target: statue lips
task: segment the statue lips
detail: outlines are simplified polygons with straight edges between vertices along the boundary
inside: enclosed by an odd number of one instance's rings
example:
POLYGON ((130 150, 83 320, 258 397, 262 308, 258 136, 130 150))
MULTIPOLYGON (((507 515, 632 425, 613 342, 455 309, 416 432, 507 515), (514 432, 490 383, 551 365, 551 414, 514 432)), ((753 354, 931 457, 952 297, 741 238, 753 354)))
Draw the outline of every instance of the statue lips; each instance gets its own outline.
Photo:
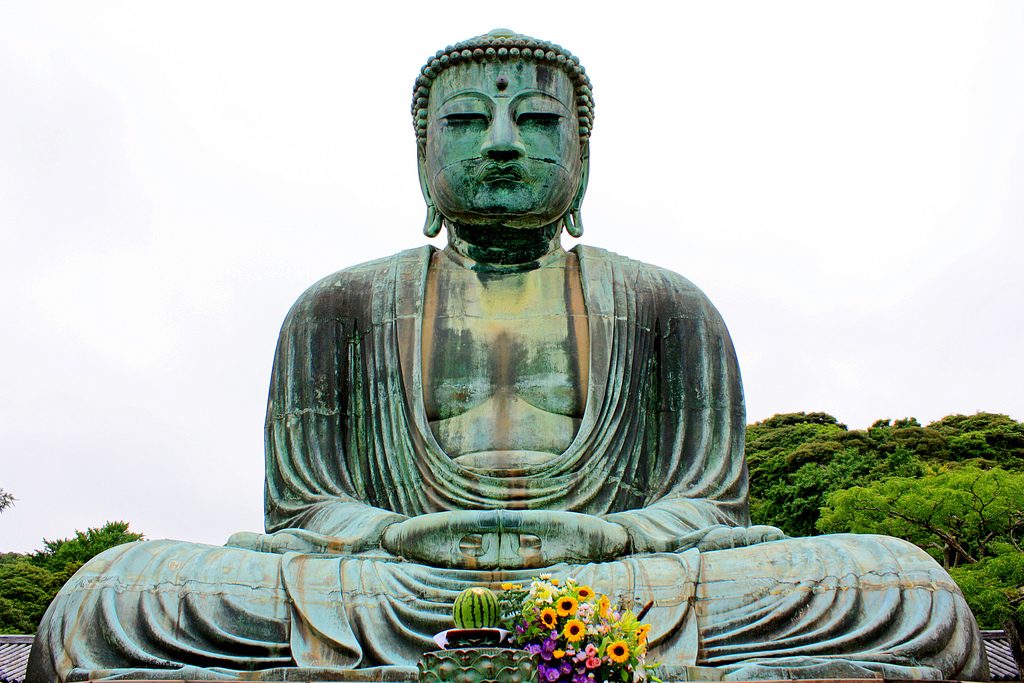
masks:
POLYGON ((479 181, 487 183, 502 182, 522 182, 527 180, 527 172, 523 165, 517 162, 509 162, 505 163, 495 162, 490 162, 484 164, 476 174, 479 181))

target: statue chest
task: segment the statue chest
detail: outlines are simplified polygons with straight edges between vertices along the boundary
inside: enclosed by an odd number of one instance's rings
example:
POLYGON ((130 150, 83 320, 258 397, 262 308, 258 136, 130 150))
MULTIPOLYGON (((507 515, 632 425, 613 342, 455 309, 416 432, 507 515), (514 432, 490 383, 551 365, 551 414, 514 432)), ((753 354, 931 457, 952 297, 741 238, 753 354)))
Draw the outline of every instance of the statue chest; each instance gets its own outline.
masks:
POLYGON ((422 350, 424 402, 428 419, 441 447, 454 458, 468 458, 474 464, 487 467, 515 466, 563 452, 575 436, 585 407, 589 348, 589 333, 574 256, 569 266, 564 263, 524 273, 504 274, 480 274, 461 268, 437 267, 428 276, 427 295, 424 308, 422 350))

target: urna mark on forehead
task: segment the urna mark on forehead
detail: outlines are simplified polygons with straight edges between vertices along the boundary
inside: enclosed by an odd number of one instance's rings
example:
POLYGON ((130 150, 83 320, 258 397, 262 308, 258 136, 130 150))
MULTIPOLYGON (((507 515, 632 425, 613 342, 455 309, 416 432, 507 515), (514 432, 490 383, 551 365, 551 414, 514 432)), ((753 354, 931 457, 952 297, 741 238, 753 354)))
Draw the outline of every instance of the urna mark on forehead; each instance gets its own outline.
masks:
POLYGON ((542 93, 560 102, 570 112, 575 96, 573 83, 562 70, 541 64, 514 62, 510 63, 471 63, 450 67, 437 76, 431 89, 429 109, 434 110, 446 101, 462 93, 479 93, 495 99, 510 98, 529 92, 542 93))

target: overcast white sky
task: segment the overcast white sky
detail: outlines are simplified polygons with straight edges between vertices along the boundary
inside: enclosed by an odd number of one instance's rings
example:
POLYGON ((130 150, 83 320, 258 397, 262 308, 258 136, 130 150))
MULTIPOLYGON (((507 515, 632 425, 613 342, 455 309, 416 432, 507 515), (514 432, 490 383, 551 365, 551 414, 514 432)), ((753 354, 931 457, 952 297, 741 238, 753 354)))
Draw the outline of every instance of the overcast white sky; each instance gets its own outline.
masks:
POLYGON ((579 55, 594 80, 597 109, 584 241, 682 272, 709 293, 730 326, 743 368, 750 421, 787 411, 825 410, 854 427, 906 415, 929 421, 950 413, 988 410, 1024 418, 1024 310, 1024 2, 904 2, 558 3, 549 1, 508 3, 23 2, 0 5, 0 484, 20 500, 0 517, 0 551, 27 551, 79 529, 122 518, 148 535, 222 544, 233 530, 262 528, 263 414, 276 331, 291 302, 313 281, 342 267, 423 243, 422 216, 408 106, 412 81, 426 56, 447 44, 501 25, 560 43, 579 55))

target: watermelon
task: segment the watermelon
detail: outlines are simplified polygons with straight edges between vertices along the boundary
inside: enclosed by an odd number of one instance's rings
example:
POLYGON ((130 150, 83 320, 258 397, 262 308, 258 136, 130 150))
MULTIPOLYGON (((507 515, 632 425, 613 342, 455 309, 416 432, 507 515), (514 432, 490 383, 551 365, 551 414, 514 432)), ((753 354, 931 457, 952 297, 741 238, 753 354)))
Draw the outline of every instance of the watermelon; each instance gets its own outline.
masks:
POLYGON ((453 616, 456 627, 464 629, 487 628, 492 628, 497 625, 499 618, 499 608, 498 599, 494 592, 486 588, 474 587, 465 590, 459 594, 454 603, 453 610, 453 616))

